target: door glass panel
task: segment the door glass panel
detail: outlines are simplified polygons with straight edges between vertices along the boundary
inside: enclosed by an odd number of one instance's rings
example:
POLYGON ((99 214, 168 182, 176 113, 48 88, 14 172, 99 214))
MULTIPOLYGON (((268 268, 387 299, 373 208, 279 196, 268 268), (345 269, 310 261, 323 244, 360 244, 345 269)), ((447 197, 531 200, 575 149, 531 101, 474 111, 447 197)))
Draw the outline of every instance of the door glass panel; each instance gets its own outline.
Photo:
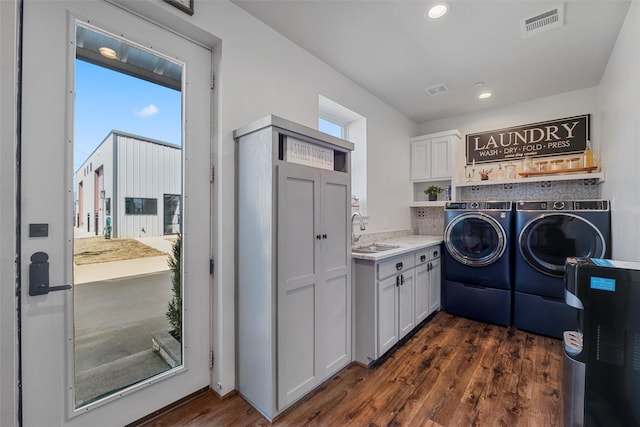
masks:
POLYGON ((74 374, 75 408, 81 407, 182 365, 183 356, 182 333, 181 217, 182 181, 182 65, 100 30, 78 23, 76 31, 74 130, 74 243, 74 374))
POLYGON ((564 275, 565 262, 567 257, 603 257, 605 249, 603 238, 599 232, 593 225, 579 217, 566 214, 546 216, 531 223, 523 232, 521 247, 526 260, 535 268, 545 273, 560 277, 564 275))

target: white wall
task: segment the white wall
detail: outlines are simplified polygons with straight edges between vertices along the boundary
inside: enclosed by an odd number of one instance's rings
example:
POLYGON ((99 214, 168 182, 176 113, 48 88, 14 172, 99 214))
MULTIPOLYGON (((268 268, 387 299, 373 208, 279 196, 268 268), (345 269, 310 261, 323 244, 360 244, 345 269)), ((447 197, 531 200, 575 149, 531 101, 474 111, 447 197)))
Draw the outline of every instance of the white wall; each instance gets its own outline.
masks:
POLYGON ((209 45, 214 38, 221 41, 214 46, 214 68, 216 75, 216 90, 214 94, 214 160, 216 180, 214 184, 214 257, 216 261, 216 273, 214 279, 214 344, 215 362, 212 384, 221 383, 220 394, 226 394, 235 387, 234 257, 235 143, 232 136, 233 130, 271 113, 313 128, 317 128, 318 98, 321 94, 367 118, 369 232, 411 228, 407 186, 409 182, 409 151, 408 138, 416 133, 416 124, 316 58, 228 1, 198 1, 194 17, 188 17, 165 3, 117 0, 130 8, 209 45))
POLYGON ((15 279, 16 271, 14 259, 16 251, 15 244, 15 230, 16 144, 16 95, 17 71, 15 65, 17 39, 16 34, 17 4, 10 1, 0 1, 0 157, 0 243, 0 315, 0 426, 17 425, 17 389, 16 385, 17 365, 17 353, 15 279))
POLYGON ((322 94, 367 118, 369 176, 368 197, 369 230, 402 229, 411 227, 406 192, 397 190, 408 185, 409 170, 405 167, 409 162, 408 138, 415 132, 415 124, 349 80, 232 4, 225 2, 200 3, 200 13, 195 20, 222 40, 222 51, 218 78, 220 102, 217 109, 219 127, 216 133, 219 138, 216 146, 217 180, 214 191, 217 221, 214 233, 217 238, 217 294, 215 312, 221 328, 216 345, 216 361, 222 364, 214 371, 214 384, 217 377, 222 379, 223 393, 233 388, 234 352, 234 233, 234 151, 233 130, 267 114, 274 114, 316 129, 318 114, 318 95, 322 94))
POLYGON ((640 179, 640 2, 634 1, 631 5, 611 56, 600 86, 600 102, 602 114, 602 140, 607 142, 606 149, 602 151, 602 164, 606 174, 606 180, 603 185, 603 196, 612 200, 612 258, 640 261, 640 248, 638 244, 640 233, 640 192, 638 188, 640 179))
MULTIPOLYGON (((584 114, 591 114, 591 137, 595 154, 599 156, 601 118, 599 113, 598 96, 598 87, 564 93, 515 104, 492 108, 476 113, 467 114, 434 121, 420 123, 419 128, 420 135, 452 129, 458 129, 462 137, 463 147, 466 140, 466 134, 497 129, 584 114)), ((465 152, 464 148, 458 152, 460 156, 464 156, 465 152)))

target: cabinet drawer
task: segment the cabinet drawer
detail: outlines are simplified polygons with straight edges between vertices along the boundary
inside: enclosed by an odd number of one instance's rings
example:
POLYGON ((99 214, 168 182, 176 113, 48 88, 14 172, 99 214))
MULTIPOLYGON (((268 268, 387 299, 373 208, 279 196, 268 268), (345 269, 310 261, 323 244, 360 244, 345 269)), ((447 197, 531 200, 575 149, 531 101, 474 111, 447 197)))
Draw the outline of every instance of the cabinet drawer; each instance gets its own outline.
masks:
POLYGON ((435 259, 440 258, 441 254, 440 246, 438 245, 416 252, 415 259, 415 265, 420 265, 435 259))
POLYGON ((395 274, 400 273, 414 267, 415 258, 413 252, 412 254, 400 256, 394 258, 380 263, 378 265, 378 280, 382 280, 395 274))

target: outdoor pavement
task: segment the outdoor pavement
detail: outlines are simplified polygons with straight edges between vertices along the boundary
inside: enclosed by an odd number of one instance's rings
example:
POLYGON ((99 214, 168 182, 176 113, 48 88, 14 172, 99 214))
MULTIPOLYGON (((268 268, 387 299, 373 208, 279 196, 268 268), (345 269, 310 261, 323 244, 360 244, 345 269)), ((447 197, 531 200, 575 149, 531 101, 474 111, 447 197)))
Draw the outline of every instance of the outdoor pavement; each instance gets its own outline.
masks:
MULTIPOLYGON (((158 256, 110 262, 74 266, 74 285, 121 278, 144 275, 169 270, 168 260, 168 256, 158 256)), ((170 255, 172 249, 172 245, 175 238, 164 236, 146 237, 134 238, 139 242, 164 252, 170 255)), ((78 238, 89 237, 98 237, 84 229, 74 228, 74 237, 78 238)))
MULTIPOLYGON (((76 403, 81 405, 103 395, 154 376, 171 368, 160 356, 153 347, 151 337, 157 331, 168 330, 169 326, 166 317, 166 308, 171 295, 171 281, 168 260, 176 237, 170 236, 135 238, 140 242, 166 253, 166 255, 95 264, 74 265, 74 285, 81 285, 74 290, 75 306, 75 356, 76 372, 75 385, 76 403)), ((75 228, 74 238, 101 237, 81 229, 75 228)))
POLYGON ((168 261, 168 256, 158 256, 156 257, 150 257, 119 261, 100 263, 95 264, 77 265, 74 268, 74 285, 78 285, 88 283, 100 281, 116 279, 126 277, 139 276, 169 270, 168 261))

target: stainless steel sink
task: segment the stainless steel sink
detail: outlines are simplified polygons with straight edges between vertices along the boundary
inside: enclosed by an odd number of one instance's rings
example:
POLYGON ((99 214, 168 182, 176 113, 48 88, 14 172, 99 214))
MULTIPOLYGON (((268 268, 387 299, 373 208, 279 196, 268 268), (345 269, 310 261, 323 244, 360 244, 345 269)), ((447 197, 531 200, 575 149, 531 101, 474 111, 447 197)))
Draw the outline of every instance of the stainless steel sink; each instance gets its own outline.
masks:
POLYGON ((352 253, 375 253, 382 252, 393 249, 399 248, 399 245, 381 244, 374 243, 374 244, 369 245, 361 247, 352 248, 352 253))

